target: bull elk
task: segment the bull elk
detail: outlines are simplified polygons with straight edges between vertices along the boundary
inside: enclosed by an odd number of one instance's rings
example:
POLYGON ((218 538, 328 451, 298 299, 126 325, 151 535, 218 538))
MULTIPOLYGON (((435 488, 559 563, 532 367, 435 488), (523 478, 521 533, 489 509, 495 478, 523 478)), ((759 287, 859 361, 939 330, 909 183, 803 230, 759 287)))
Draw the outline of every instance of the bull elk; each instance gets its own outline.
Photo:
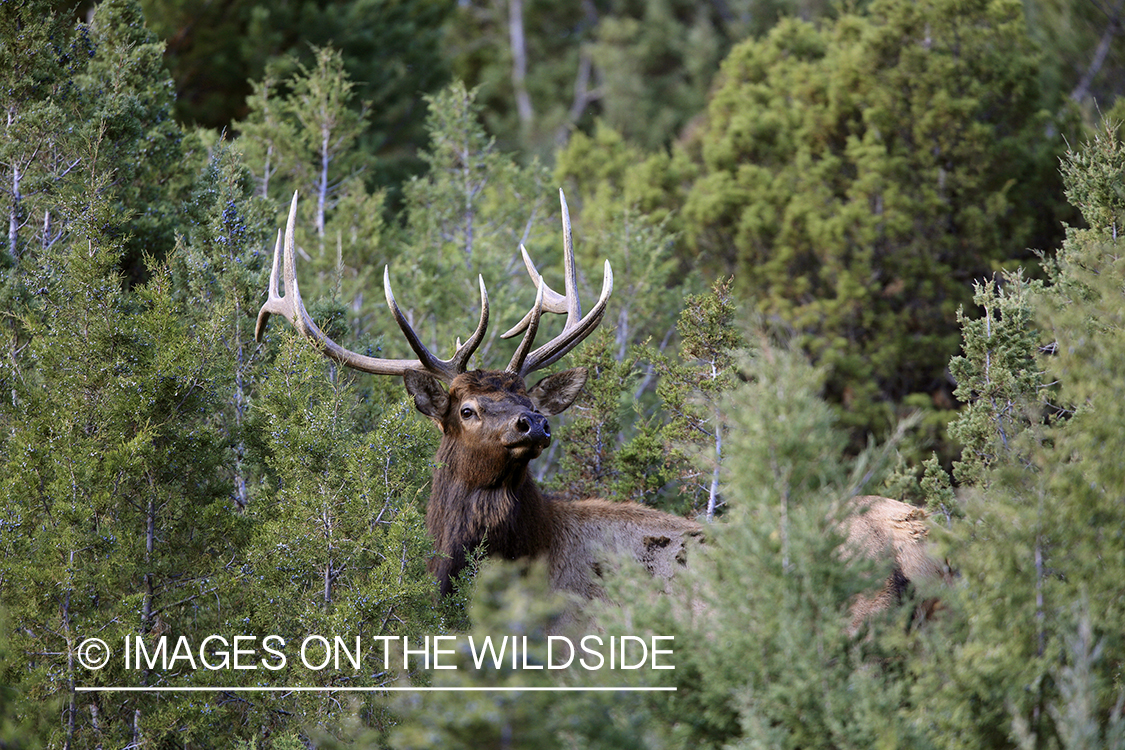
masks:
POLYGON ((434 421, 442 433, 425 521, 438 553, 428 564, 444 595, 449 593, 469 554, 483 542, 489 554, 511 559, 546 557, 552 587, 591 597, 599 595, 598 564, 603 555, 630 554, 656 576, 669 577, 686 556, 685 543, 702 534, 699 523, 636 504, 593 499, 566 501, 544 495, 532 478, 527 465, 551 443, 549 418, 572 405, 588 379, 585 368, 572 368, 547 377, 528 390, 525 377, 556 362, 593 332, 603 317, 614 279, 607 260, 601 293, 597 303, 583 316, 576 288, 576 273, 568 210, 560 190, 564 235, 564 295, 549 288, 521 245, 525 265, 538 290, 534 306, 502 339, 524 334, 506 370, 466 370, 470 358, 484 338, 489 318, 488 296, 483 279, 478 277, 482 310, 475 330, 447 361, 439 359, 426 348, 397 305, 391 288, 389 268, 384 269, 384 288, 387 304, 418 360, 372 358, 345 349, 325 335, 312 320, 302 302, 296 277, 294 239, 297 196, 293 198, 284 235, 279 231, 266 301, 259 313, 255 336, 260 340, 270 314, 281 314, 333 361, 372 374, 401 376, 419 411, 434 421), (539 347, 532 349, 543 311, 567 315, 562 333, 539 347), (285 295, 279 293, 279 273, 283 263, 285 295))
MULTIPOLYGON (((454 580, 467 564, 467 555, 484 542, 489 554, 511 559, 546 557, 551 586, 590 598, 600 595, 599 562, 615 555, 631 556, 655 576, 669 578, 685 561, 688 545, 702 536, 702 527, 696 522, 633 503, 617 503, 595 498, 569 502, 543 494, 527 467, 551 442, 549 418, 571 406, 588 379, 585 368, 569 369, 547 377, 528 390, 525 377, 556 362, 592 333, 603 318, 614 280, 607 260, 599 301, 583 316, 576 289, 576 273, 569 216, 565 198, 560 190, 564 252, 564 294, 550 290, 521 245, 525 266, 536 287, 536 302, 522 320, 501 338, 524 334, 506 370, 467 370, 468 361, 484 338, 489 319, 488 293, 479 275, 481 313, 475 330, 447 361, 439 359, 426 348, 398 306, 391 288, 389 266, 383 270, 387 305, 418 360, 372 358, 343 348, 319 330, 303 306, 296 276, 294 242, 297 196, 293 197, 285 231, 278 234, 266 303, 259 310, 255 336, 260 340, 271 313, 281 314, 327 357, 343 365, 371 374, 401 376, 418 409, 438 426, 442 433, 425 521, 438 553, 428 562, 443 595, 452 591, 454 580), (539 347, 532 349, 543 311, 567 316, 562 333, 539 347), (279 276, 284 268, 285 296, 280 295, 279 276)), ((861 498, 854 502, 868 508, 849 523, 847 545, 867 556, 894 555, 894 572, 878 597, 856 601, 852 611, 860 619, 893 603, 910 575, 926 572, 917 515, 910 506, 883 498, 861 498)))

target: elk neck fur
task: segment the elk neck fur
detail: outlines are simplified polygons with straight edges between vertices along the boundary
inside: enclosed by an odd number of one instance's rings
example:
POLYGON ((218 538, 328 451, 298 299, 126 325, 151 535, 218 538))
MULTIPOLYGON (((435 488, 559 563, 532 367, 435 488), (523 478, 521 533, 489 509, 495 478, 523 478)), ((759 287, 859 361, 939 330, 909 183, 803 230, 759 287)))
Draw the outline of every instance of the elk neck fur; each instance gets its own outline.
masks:
POLYGON ((539 556, 547 552, 552 531, 551 516, 547 508, 548 502, 531 477, 526 461, 499 474, 482 470, 483 464, 446 445, 453 442, 445 435, 438 453, 438 463, 434 470, 432 490, 426 516, 426 524, 439 554, 449 556, 433 558, 431 568, 440 580, 443 594, 451 591, 451 580, 465 567, 467 554, 485 541, 489 553, 509 559, 539 556))

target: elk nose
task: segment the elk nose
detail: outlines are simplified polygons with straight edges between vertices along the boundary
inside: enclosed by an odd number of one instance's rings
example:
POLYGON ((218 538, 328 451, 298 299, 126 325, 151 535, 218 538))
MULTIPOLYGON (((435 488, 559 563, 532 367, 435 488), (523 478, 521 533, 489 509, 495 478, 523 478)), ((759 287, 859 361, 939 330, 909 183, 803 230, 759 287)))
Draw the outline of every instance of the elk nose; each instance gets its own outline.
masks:
POLYGON ((551 436, 549 423, 546 417, 540 414, 532 413, 524 413, 517 418, 515 424, 515 428, 518 433, 529 438, 537 438, 549 441, 551 436))

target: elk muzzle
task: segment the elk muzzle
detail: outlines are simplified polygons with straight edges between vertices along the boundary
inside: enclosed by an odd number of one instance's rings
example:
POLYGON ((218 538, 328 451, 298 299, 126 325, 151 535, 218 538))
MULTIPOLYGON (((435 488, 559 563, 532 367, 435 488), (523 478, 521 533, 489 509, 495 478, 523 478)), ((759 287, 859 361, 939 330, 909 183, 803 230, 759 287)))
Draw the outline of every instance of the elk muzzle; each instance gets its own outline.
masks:
POLYGON ((536 456, 551 443, 550 425, 547 417, 539 413, 531 411, 524 411, 512 417, 503 439, 503 443, 508 450, 517 449, 525 449, 532 454, 532 458, 536 456))

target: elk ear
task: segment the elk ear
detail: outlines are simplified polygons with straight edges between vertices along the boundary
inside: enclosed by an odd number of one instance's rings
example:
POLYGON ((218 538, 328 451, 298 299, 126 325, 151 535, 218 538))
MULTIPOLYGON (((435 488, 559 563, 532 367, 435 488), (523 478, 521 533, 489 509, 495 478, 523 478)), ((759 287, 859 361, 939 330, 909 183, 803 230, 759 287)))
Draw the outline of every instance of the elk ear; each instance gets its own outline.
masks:
POLYGON ((428 373, 416 370, 405 370, 403 377, 407 391, 413 396, 416 407, 420 412, 434 420, 440 425, 448 410, 449 400, 448 394, 437 378, 428 373))
POLYGON ((535 385, 528 394, 536 409, 544 415, 551 416, 560 413, 572 405, 584 386, 588 376, 587 368, 579 367, 566 370, 547 377, 535 385))

